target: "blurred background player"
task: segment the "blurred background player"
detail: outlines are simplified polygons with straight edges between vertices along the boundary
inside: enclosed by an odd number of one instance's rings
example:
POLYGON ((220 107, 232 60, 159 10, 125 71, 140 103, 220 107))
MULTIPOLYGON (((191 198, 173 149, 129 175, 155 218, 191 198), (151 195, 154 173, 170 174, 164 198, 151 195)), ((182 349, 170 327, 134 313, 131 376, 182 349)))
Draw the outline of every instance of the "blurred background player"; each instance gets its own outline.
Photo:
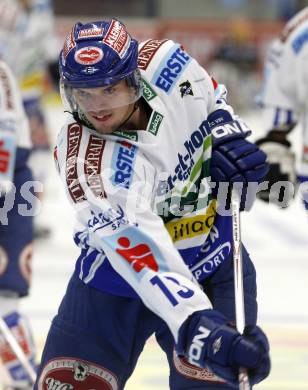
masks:
MULTIPOLYGON (((20 310, 20 298, 28 294, 31 281, 32 242, 33 236, 33 219, 30 213, 34 211, 34 198, 29 181, 33 180, 31 172, 27 164, 30 153, 31 144, 28 123, 22 104, 20 94, 13 74, 5 63, 0 60, 0 186, 1 190, 0 207, 1 218, 0 233, 0 315, 5 321, 18 341, 24 352, 34 366, 35 350, 30 327, 26 319, 20 310)), ((0 385, 9 386, 5 388, 30 389, 25 371, 12 351, 3 334, 0 333, 0 385)))
MULTIPOLYGON (((44 106, 43 98, 47 91, 54 83, 57 76, 57 50, 55 37, 53 32, 54 28, 53 10, 51 0, 0 0, 0 18, 5 21, 0 27, 0 58, 4 59, 14 72, 20 85, 23 103, 28 117, 33 148, 29 161, 34 177, 42 183, 46 183, 46 166, 50 160, 50 143, 44 106)), ((34 237, 39 238, 47 238, 51 229, 38 218, 36 218, 34 228, 34 237)), ((43 193, 36 195, 42 198, 43 193)))
MULTIPOLYGON (((265 191, 261 191, 258 195, 262 200, 269 201, 270 190, 272 187, 272 195, 281 202, 285 194, 285 206, 293 195, 292 188, 287 188, 281 193, 280 186, 276 187, 276 196, 274 184, 279 181, 289 181, 294 185, 298 183, 308 183, 308 62, 308 6, 296 14, 285 26, 280 36, 272 44, 268 53, 265 65, 263 91, 259 98, 263 108, 264 124, 267 134, 257 142, 267 154, 270 165, 270 170, 265 180, 269 180, 270 184, 269 189, 265 191), (298 160, 301 160, 298 169, 296 169, 296 157, 291 147, 291 143, 288 136, 298 124, 302 127, 301 146, 298 160)), ((302 193, 305 208, 308 212, 308 186, 302 193)))

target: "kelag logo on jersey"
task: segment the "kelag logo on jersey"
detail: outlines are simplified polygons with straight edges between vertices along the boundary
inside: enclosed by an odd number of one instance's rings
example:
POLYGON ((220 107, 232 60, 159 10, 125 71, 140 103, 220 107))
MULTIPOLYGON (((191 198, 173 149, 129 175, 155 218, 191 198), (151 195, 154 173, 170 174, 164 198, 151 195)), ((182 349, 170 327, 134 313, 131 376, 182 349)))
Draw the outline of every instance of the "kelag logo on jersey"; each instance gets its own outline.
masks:
POLYGON ((176 45, 175 48, 173 46, 171 49, 166 55, 162 61, 160 66, 155 73, 151 81, 159 88, 163 90, 168 94, 170 94, 176 82, 188 64, 191 60, 191 57, 178 45, 176 45))
POLYGON ((137 147, 125 141, 118 141, 115 145, 112 161, 112 168, 115 172, 112 176, 112 183, 115 185, 119 185, 128 189, 131 183, 133 166, 134 166, 137 147))

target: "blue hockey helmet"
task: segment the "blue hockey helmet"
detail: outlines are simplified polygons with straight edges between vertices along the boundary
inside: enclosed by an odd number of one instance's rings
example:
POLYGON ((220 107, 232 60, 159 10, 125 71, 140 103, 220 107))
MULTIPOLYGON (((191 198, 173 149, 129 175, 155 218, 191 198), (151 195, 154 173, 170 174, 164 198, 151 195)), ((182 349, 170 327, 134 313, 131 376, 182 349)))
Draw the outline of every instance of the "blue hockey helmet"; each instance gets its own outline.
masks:
POLYGON ((138 42, 129 35, 123 23, 115 19, 106 21, 100 21, 83 24, 79 22, 75 24, 71 31, 66 38, 59 60, 60 78, 60 90, 63 104, 72 114, 76 121, 85 124, 89 127, 94 128, 87 118, 86 112, 93 108, 93 95, 86 93, 82 89, 103 88, 99 96, 95 95, 95 110, 107 110, 132 104, 136 110, 136 101, 142 96, 142 82, 137 63, 138 53, 138 42), (120 92, 113 86, 124 80, 128 86, 127 91, 120 92))
POLYGON ((61 81, 67 86, 74 88, 90 88, 107 86, 118 82, 125 79, 128 83, 128 85, 135 88, 140 96, 139 90, 141 90, 141 79, 137 64, 138 50, 138 42, 130 36, 126 29, 124 24, 115 19, 105 21, 100 21, 83 24, 79 22, 75 24, 72 30, 67 36, 62 50, 60 54, 59 63, 61 81))

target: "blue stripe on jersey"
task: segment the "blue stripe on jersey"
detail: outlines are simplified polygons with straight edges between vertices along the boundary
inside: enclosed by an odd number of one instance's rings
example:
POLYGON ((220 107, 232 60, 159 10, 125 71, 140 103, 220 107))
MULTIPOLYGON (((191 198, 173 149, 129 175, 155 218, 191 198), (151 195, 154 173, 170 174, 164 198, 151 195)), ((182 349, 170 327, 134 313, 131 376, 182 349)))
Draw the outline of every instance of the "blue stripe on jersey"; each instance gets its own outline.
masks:
POLYGON ((77 274, 82 281, 92 287, 101 291, 115 295, 135 298, 139 297, 129 284, 113 269, 106 256, 96 250, 92 250, 88 253, 88 249, 82 249, 80 256, 77 260, 75 269, 77 274))

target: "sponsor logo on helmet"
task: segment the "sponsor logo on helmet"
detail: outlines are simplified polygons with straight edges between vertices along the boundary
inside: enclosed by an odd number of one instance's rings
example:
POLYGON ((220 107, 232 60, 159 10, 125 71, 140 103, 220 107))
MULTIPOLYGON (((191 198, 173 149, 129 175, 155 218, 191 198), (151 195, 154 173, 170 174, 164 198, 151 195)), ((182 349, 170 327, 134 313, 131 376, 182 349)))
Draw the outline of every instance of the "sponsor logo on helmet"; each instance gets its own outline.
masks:
POLYGON ((66 58, 69 53, 76 45, 74 38, 74 36, 73 29, 66 37, 63 48, 63 58, 65 63, 66 58))
POLYGON ((99 62, 103 57, 103 53, 101 49, 95 46, 90 46, 83 48, 76 51, 74 57, 76 62, 82 65, 93 65, 99 62))
POLYGON ((96 38, 102 38, 104 29, 102 28, 88 28, 79 31, 77 39, 81 39, 96 38))
POLYGON ((138 65, 139 69, 146 70, 150 63, 154 55, 162 44, 168 40, 166 39, 164 40, 150 40, 146 42, 144 46, 140 49, 138 56, 138 65))
POLYGON ((124 57, 130 45, 131 39, 124 26, 117 20, 112 20, 112 21, 108 30, 105 37, 104 36, 103 43, 105 44, 118 53, 118 54, 122 59, 124 57))
POLYGON ((57 358, 48 362, 41 373, 38 383, 38 390, 80 390, 89 389, 112 390, 117 390, 118 388, 117 377, 111 372, 102 366, 95 365, 90 362, 69 358, 57 358))

